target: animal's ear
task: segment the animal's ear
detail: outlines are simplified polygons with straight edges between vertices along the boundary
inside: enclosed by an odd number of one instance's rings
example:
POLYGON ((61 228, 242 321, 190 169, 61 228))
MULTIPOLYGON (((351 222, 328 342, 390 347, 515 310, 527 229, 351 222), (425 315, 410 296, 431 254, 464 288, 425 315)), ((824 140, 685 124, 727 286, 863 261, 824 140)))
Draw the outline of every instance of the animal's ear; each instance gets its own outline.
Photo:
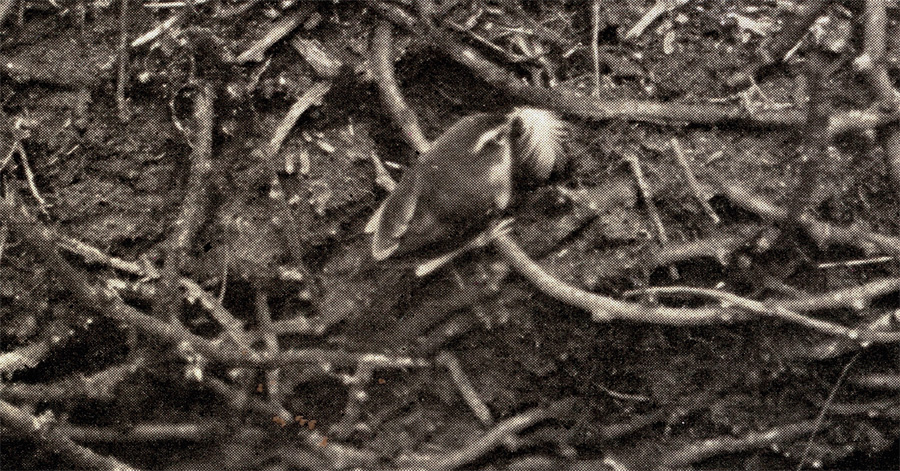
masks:
POLYGON ((550 111, 533 108, 516 108, 509 116, 512 123, 513 150, 515 158, 527 177, 540 181, 547 180, 563 156, 562 147, 563 138, 566 132, 567 124, 554 113, 550 111))
POLYGON ((416 210, 422 187, 422 180, 421 171, 418 166, 414 166, 406 172, 400 182, 395 189, 382 204, 367 224, 365 229, 366 233, 373 233, 372 246, 372 257, 377 261, 385 260, 398 248, 400 240, 407 230, 416 210))

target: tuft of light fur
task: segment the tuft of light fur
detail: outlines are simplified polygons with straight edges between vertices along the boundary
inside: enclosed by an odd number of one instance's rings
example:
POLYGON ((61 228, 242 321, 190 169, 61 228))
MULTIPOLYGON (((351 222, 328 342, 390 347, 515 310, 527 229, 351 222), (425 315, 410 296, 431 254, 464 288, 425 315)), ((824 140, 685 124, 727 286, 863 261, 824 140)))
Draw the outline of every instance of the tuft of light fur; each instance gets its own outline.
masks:
POLYGON ((510 114, 510 120, 518 119, 522 126, 522 134, 519 138, 519 145, 522 152, 519 156, 521 162, 528 170, 532 177, 543 180, 549 178, 557 159, 561 156, 563 139, 568 125, 554 113, 550 111, 535 108, 521 107, 513 110, 510 114))

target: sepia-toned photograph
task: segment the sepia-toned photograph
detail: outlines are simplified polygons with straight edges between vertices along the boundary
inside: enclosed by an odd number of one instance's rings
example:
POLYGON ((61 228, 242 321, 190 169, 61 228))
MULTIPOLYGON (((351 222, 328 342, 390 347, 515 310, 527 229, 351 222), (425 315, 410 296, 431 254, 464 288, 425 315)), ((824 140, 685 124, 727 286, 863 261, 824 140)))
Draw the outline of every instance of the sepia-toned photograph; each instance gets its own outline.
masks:
POLYGON ((284 471, 900 471, 900 0, 0 0, 0 471, 284 471))

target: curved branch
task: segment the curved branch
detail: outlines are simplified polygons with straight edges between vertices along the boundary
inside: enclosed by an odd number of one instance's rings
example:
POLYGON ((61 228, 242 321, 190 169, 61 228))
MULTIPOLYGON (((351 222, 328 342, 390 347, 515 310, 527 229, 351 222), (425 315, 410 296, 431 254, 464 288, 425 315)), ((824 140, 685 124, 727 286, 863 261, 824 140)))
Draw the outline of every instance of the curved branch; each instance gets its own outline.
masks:
POLYGON ((379 87, 382 102, 395 122, 403 131, 403 137, 421 156, 431 145, 427 138, 423 134, 415 112, 407 105, 400 90, 394 72, 392 25, 389 21, 382 21, 376 26, 372 41, 372 46, 378 78, 377 83, 379 87))
POLYGON ((546 272, 535 262, 508 236, 501 236, 494 239, 494 245, 511 265, 542 292, 563 303, 589 311, 594 321, 606 322, 618 319, 670 325, 697 325, 739 321, 749 319, 749 315, 729 309, 717 308, 673 308, 661 306, 652 306, 620 301, 612 298, 585 291, 562 282, 546 272))

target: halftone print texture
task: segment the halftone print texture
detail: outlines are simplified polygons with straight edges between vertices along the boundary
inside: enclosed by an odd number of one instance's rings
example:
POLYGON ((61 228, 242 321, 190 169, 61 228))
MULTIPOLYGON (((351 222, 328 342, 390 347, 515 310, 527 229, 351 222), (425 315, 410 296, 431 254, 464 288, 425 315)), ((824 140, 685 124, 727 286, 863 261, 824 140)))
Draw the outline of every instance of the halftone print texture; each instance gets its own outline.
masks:
POLYGON ((900 59, 900 4, 895 0, 803 1, 643 0, 0 0, 0 470, 731 470, 900 470, 900 59))

